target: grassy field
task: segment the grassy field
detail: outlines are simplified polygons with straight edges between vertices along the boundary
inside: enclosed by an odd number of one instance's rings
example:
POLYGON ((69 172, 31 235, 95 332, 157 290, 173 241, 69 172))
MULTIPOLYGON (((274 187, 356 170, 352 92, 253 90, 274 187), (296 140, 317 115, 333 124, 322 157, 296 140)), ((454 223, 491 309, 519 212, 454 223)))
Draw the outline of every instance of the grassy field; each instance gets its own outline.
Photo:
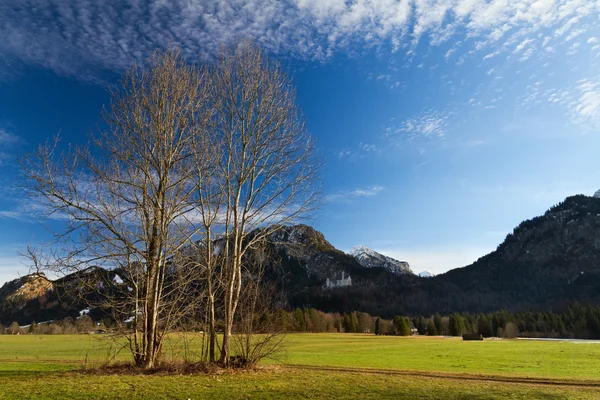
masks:
MULTIPOLYGON (((260 371, 185 376, 141 375, 102 375, 82 371, 83 365, 92 366, 107 359, 111 347, 100 336, 0 336, 0 399, 37 398, 173 398, 180 399, 217 398, 381 398, 470 399, 537 398, 562 399, 569 398, 600 399, 600 343, 545 342, 514 340, 492 340, 481 342, 466 342, 450 338, 386 337, 340 334, 293 334, 286 338, 286 349, 277 359, 266 362, 260 371)), ((167 355, 178 357, 179 337, 173 336, 165 348, 167 355)), ((200 343, 197 337, 192 343, 192 348, 200 343)), ((128 355, 123 354, 119 358, 124 361, 128 355)))

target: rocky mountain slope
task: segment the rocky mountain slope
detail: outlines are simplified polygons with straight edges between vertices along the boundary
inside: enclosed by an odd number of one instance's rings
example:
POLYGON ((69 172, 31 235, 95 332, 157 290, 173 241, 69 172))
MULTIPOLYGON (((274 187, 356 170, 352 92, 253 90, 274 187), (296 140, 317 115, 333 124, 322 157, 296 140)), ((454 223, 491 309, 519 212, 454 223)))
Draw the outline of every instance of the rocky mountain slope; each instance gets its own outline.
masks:
POLYGON ((580 195, 569 197, 563 202, 553 207, 543 215, 523 222, 511 232, 495 251, 481 258, 471 265, 453 270, 434 278, 452 285, 461 293, 468 293, 461 305, 465 309, 504 307, 516 309, 541 308, 557 308, 576 300, 582 302, 600 303, 600 198, 580 195))
POLYGON ((363 267, 370 268, 378 267, 380 268, 384 268, 395 274, 413 274, 413 273, 408 262, 404 261, 400 261, 384 255, 364 246, 355 246, 350 253, 363 267))
MULTIPOLYGON (((388 317, 399 314, 413 315, 461 311, 484 312, 503 309, 522 310, 562 310, 574 302, 600 304, 600 198, 579 195, 570 197, 541 216, 523 222, 511 232, 495 251, 481 258, 471 265, 428 278, 414 275, 407 264, 363 248, 347 254, 334 248, 321 233, 306 225, 283 227, 270 235, 262 256, 267 268, 266 277, 277 285, 285 295, 288 307, 314 307, 324 311, 345 312, 357 310, 388 317)), ((55 282, 51 282, 41 275, 22 277, 7 283, 0 290, 0 314, 2 323, 16 319, 25 323, 33 318, 39 321, 76 313, 80 304, 59 305, 55 282)), ((114 280, 112 272, 93 270, 106 282, 114 280)), ((77 282, 77 277, 67 277, 60 282, 77 282)))

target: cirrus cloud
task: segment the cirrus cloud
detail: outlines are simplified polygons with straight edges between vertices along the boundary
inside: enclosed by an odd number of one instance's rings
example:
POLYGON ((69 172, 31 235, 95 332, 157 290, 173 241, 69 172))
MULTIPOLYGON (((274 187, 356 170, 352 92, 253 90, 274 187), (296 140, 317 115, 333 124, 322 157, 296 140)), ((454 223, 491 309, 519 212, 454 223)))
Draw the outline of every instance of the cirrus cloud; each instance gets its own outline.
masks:
MULTIPOLYGON (((85 79, 95 79, 101 71, 121 71, 134 61, 141 62, 156 48, 179 46, 189 59, 211 57, 222 43, 242 37, 251 37, 269 51, 302 59, 325 60, 337 52, 355 52, 365 48, 387 46, 392 53, 405 48, 407 57, 413 57, 416 43, 425 40, 434 46, 454 38, 458 41, 470 40, 473 44, 469 54, 483 50, 493 44, 503 43, 507 51, 522 51, 528 57, 537 49, 573 39, 591 28, 593 24, 583 24, 583 20, 596 20, 600 9, 600 0, 454 0, 288 0, 275 2, 271 0, 160 0, 99 2, 88 0, 17 0, 0 4, 0 53, 5 61, 0 67, 5 72, 19 62, 53 70, 58 73, 85 79), (527 41, 529 46, 527 52, 522 46, 527 41)), ((487 49, 482 57, 495 54, 487 49)))
POLYGON ((367 187, 361 188, 356 188, 352 190, 347 190, 339 191, 324 197, 327 202, 342 201, 350 201, 351 199, 363 197, 372 197, 377 195, 386 189, 381 185, 372 185, 367 187))

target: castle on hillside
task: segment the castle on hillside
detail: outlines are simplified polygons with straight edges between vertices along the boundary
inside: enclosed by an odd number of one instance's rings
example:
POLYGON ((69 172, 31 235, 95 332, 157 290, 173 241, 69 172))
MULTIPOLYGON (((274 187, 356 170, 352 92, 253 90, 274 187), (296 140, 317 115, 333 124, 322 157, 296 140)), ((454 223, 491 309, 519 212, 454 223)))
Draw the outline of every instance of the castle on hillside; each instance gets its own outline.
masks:
POLYGON ((340 287, 344 287, 351 286, 352 284, 352 280, 350 274, 346 279, 344 271, 342 271, 341 278, 342 279, 334 280, 333 281, 328 278, 326 280, 325 286, 328 290, 329 289, 340 287))

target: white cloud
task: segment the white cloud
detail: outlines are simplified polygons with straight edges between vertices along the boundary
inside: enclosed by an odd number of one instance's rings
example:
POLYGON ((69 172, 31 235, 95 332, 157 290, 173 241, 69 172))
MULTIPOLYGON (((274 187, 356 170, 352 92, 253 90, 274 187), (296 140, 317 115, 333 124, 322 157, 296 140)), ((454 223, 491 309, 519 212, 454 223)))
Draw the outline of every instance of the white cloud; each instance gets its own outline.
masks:
POLYGON ((381 153, 381 149, 378 148, 375 144, 367 143, 361 143, 363 142, 359 143, 359 147, 360 147, 362 151, 369 153, 381 153))
POLYGON ((356 189, 348 193, 352 197, 369 197, 374 196, 381 192, 384 188, 385 187, 379 185, 376 185, 361 189, 356 189))
POLYGON ((518 45, 517 45, 513 53, 516 53, 514 54, 521 52, 521 51, 535 41, 532 39, 527 39, 523 41, 518 45))
MULTIPOLYGON (((150 0, 126 3, 113 3, 73 0, 50 1, 44 0, 16 0, 0 4, 0 54, 6 62, 0 70, 19 61, 85 79, 95 79, 105 70, 120 72, 134 61, 143 61, 154 49, 177 45, 189 59, 208 58, 218 49, 221 42, 230 42, 236 38, 253 37, 262 46, 270 51, 304 59, 324 60, 339 52, 356 52, 363 48, 387 46, 392 53, 405 48, 409 58, 414 54, 416 42, 427 39, 433 46, 450 40, 475 39, 472 51, 480 51, 495 43, 506 50, 509 44, 523 46, 525 36, 535 37, 544 32, 553 31, 555 35, 545 36, 544 46, 564 36, 569 40, 592 29, 594 24, 580 24, 585 18, 594 19, 600 10, 600 0, 460 0, 289 0, 284 1, 260 0, 150 0), (501 38, 506 38, 504 46, 499 42, 501 38)), ((495 53, 486 51, 487 57, 495 53)))
POLYGON ((569 104, 569 108, 572 121, 585 127, 591 130, 600 130, 600 78, 595 79, 586 79, 579 82, 575 92, 575 97, 569 104))
POLYGON ((449 113, 441 113, 435 110, 430 110, 413 117, 406 118, 397 129, 393 130, 394 133, 401 134, 408 134, 410 139, 418 137, 423 137, 427 138, 436 137, 441 138, 445 137, 447 129, 447 121, 450 115, 449 113))
POLYGON ((69 218, 66 214, 59 212, 49 214, 50 207, 26 197, 25 193, 21 192, 18 197, 20 199, 17 204, 7 209, 0 210, 0 220, 5 219, 11 219, 23 222, 33 223, 39 221, 40 218, 46 218, 56 220, 68 220, 69 218))
POLYGON ((349 201, 352 199, 360 197, 372 197, 377 195, 385 189, 382 185, 373 185, 363 188, 358 188, 350 190, 339 191, 329 195, 325 196, 325 200, 329 202, 340 201, 349 201))
POLYGON ((538 103, 543 100, 552 105, 560 106, 566 110, 566 115, 572 124, 576 125, 584 131, 600 131, 600 75, 599 77, 582 79, 578 81, 573 85, 568 85, 559 89, 549 89, 542 91, 537 87, 528 86, 530 93, 525 99, 522 105, 527 105, 527 103, 538 103))
POLYGON ((492 58, 498 55, 499 53, 500 55, 500 51, 495 51, 493 52, 488 54, 483 57, 483 60, 487 60, 492 58))
POLYGON ((336 155, 339 159, 352 157, 354 154, 350 149, 346 148, 337 152, 336 155))

